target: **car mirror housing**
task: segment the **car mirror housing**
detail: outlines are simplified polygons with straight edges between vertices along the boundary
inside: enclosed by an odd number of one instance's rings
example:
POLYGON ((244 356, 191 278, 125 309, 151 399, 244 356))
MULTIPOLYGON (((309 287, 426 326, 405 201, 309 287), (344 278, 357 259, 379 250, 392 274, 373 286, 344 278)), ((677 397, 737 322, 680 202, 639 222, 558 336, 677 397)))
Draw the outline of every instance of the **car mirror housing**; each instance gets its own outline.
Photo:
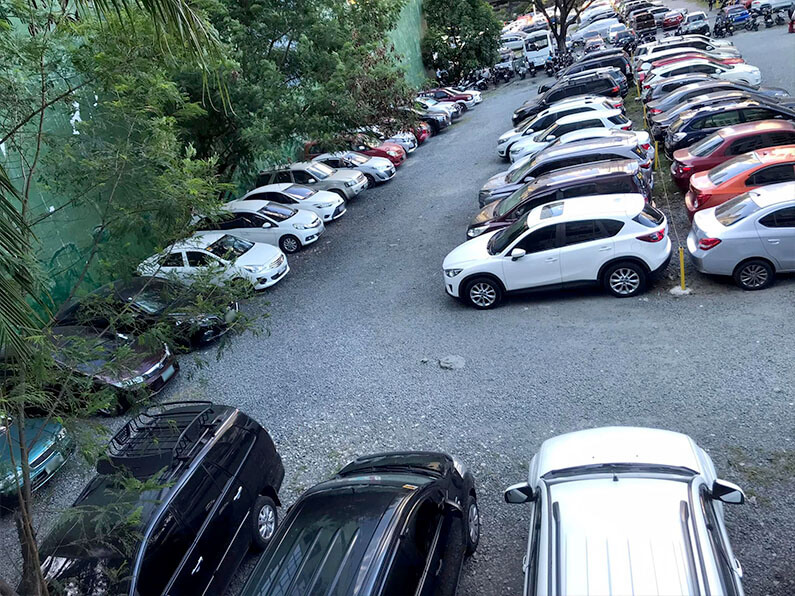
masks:
POLYGON ((454 516, 459 517, 463 519, 464 511, 460 504, 459 504, 454 501, 447 499, 449 500, 445 500, 444 505, 447 510, 451 512, 454 516))
POLYGON ((504 496, 506 503, 515 504, 519 504, 529 502, 535 500, 535 494, 528 482, 523 482, 512 485, 505 489, 504 496))
POLYGON ((743 504, 745 501, 745 495, 742 489, 737 485, 733 483, 719 479, 716 479, 713 483, 711 491, 712 498, 728 504, 743 504))
POLYGON ((516 260, 520 259, 526 255, 526 251, 524 249, 520 248, 513 248, 510 254, 512 261, 516 261, 516 260))
POLYGON ((543 93, 549 90, 549 86, 545 85, 540 85, 538 88, 538 94, 543 93))

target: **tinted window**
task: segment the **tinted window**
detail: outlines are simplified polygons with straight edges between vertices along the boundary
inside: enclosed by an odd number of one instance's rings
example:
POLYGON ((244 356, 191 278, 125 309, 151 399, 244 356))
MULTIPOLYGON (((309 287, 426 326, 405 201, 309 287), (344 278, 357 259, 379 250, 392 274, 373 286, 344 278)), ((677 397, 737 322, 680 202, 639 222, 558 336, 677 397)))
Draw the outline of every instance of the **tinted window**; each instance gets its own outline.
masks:
POLYGON ((182 256, 182 252, 174 252, 167 255, 161 264, 161 267, 183 267, 184 265, 182 256))
POLYGON ((564 223, 565 235, 563 246, 569 246, 575 244, 587 242, 597 239, 599 236, 594 220, 582 221, 568 222, 564 223))
POLYGON ((764 108, 748 108, 742 111, 745 122, 751 122, 761 120, 772 119, 777 117, 781 118, 780 114, 772 110, 764 108))
POLYGON ((568 198, 598 194, 597 185, 596 183, 587 183, 581 185, 570 187, 561 192, 562 198, 568 198))
POLYGON ((228 230, 232 229, 252 227, 249 219, 243 214, 238 214, 233 216, 226 215, 216 223, 215 229, 228 230))
POLYGON ((291 217, 297 213, 297 210, 289 207, 271 203, 259 210, 259 213, 270 218, 275 221, 283 221, 291 217))
POLYGON ((295 197, 299 199, 305 199, 311 196, 317 192, 309 188, 295 185, 285 188, 284 193, 292 197, 295 197))
POLYGON ((438 526, 441 521, 441 512, 438 506, 431 501, 425 500, 417 509, 409 522, 406 534, 401 539, 390 568, 382 593, 387 594, 403 594, 410 595, 416 592, 438 526))
POLYGON ((615 115, 617 116, 612 116, 607 119, 612 123, 622 125, 627 123, 628 121, 624 116, 620 115, 615 115))
POLYGON ((596 188, 595 192, 590 194, 604 194, 627 193, 631 193, 636 192, 636 188, 632 180, 634 179, 627 177, 622 177, 613 179, 601 181, 596 183, 596 188))
POLYGON ((288 183, 292 182, 292 178, 289 171, 282 171, 276 173, 273 183, 288 183))
POLYGON ((556 225, 550 225, 535 231, 527 235, 522 241, 517 244, 517 247, 522 248, 529 254, 552 249, 556 247, 556 225))
POLYGON ((623 228, 624 224, 623 222, 615 220, 598 220, 597 225, 598 223, 601 238, 613 237, 623 228))
POLYGON ((220 494, 220 489, 207 472, 199 466, 194 471, 186 483, 173 500, 172 505, 183 525, 195 536, 199 533, 204 522, 213 509, 220 494))
POLYGON ((777 165, 764 168, 751 175, 746 182, 746 186, 764 185, 795 180, 795 163, 777 165))
POLYGON ((740 111, 738 110, 719 112, 711 115, 703 119, 702 128, 717 128, 735 125, 740 123, 740 111))
POLYGON ((293 173, 294 181, 297 183, 310 183, 310 181, 314 182, 315 178, 306 172, 299 170, 294 170, 293 173))
POLYGON ((760 220, 760 223, 766 227, 785 228, 795 228, 795 207, 787 207, 789 208, 780 209, 766 216, 760 220))
POLYGON ((795 132, 785 131, 774 132, 764 135, 765 139, 765 143, 764 146, 773 146, 782 145, 795 144, 795 132))
POLYGON ((136 587, 137 594, 161 594, 177 569, 192 544, 195 534, 182 525, 174 513, 173 507, 169 507, 156 525, 147 543, 136 587))
POLYGON ((763 147, 763 137, 761 136, 755 136, 743 138, 732 142, 727 152, 730 155, 738 155, 763 147))
POLYGON ((216 263, 210 256, 204 253, 199 252, 195 251, 187 251, 186 256, 187 256, 188 266, 193 267, 203 267, 210 266, 216 263))
POLYGON ((254 439, 254 435, 246 430, 236 426, 234 426, 223 434, 210 451, 203 462, 203 464, 208 466, 212 465, 217 466, 224 470, 231 475, 236 475, 245 457, 247 456, 254 439))
POLYGON ((715 215, 718 222, 727 227, 732 225, 738 222, 759 210, 759 206, 752 200, 751 193, 744 193, 722 204, 716 208, 715 215))
POLYGON ((240 257, 254 246, 254 243, 229 235, 225 235, 206 248, 208 252, 225 259, 234 259, 240 257))
POLYGON ((760 164, 756 155, 752 153, 747 155, 742 155, 729 160, 718 166, 712 169, 708 173, 708 178, 713 184, 718 185, 723 183, 732 178, 756 167, 760 164))
POLYGON ((663 213, 654 207, 645 203, 641 211, 633 220, 646 227, 653 228, 657 227, 663 223, 664 219, 663 213))

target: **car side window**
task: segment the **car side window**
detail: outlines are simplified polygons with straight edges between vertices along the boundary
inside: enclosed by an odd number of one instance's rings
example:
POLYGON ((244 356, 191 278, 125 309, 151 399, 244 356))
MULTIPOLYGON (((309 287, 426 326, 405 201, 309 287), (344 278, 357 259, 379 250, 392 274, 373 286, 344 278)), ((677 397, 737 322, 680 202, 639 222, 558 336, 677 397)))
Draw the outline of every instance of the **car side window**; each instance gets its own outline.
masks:
POLYGON ((180 522, 173 506, 167 509, 155 525, 147 541, 136 586, 136 593, 143 594, 161 594, 166 587, 193 543, 195 534, 180 522))
POLYGON ((733 110, 731 111, 722 112, 711 115, 702 121, 705 128, 724 127, 739 124, 741 120, 739 110, 733 110))
POLYGON ((620 221, 607 219, 597 220, 596 225, 599 238, 608 238, 617 235, 623 227, 624 223, 620 221))
POLYGON ((779 209, 759 220, 759 223, 766 227, 773 228, 795 228, 795 207, 789 207, 787 208, 779 209))
POLYGON ((201 252, 195 251, 187 251, 186 255, 187 255, 188 266, 193 267, 207 267, 212 265, 217 264, 213 258, 206 254, 201 252))
POLYGON ((563 246, 569 246, 592 241, 599 238, 599 234, 594 220, 587 220, 583 221, 565 222, 564 227, 565 233, 563 246))
POLYGON ((256 183, 256 187, 264 186, 272 182, 273 174, 272 172, 262 172, 257 176, 256 183))
POLYGON ((754 186, 771 184, 795 180, 795 164, 781 164, 764 168, 749 176, 746 182, 746 186, 754 186))
MULTIPOLYGON (((256 228, 261 228, 264 224, 269 223, 263 216, 256 214, 249 213, 247 214, 242 214, 241 219, 246 223, 241 227, 256 228)), ((271 228, 271 225, 266 226, 271 228)))
POLYGON ((745 122, 754 122, 754 121, 770 119, 781 118, 779 113, 769 109, 763 108, 748 108, 741 111, 745 122))
POLYGON ((273 183, 288 183, 292 182, 291 172, 287 171, 280 171, 275 174, 274 178, 273 183))
POLYGON ((213 476, 212 466, 216 466, 232 476, 237 474, 241 465, 248 454, 255 438, 251 432, 237 426, 233 426, 222 435, 212 448, 203 461, 203 465, 207 466, 213 476))
POLYGON ((597 183, 588 183, 568 188, 562 191, 562 198, 567 198, 599 194, 597 191, 597 183))
POLYGON ((162 262, 160 267, 184 267, 183 257, 183 253, 180 251, 176 252, 173 252, 166 256, 162 262))
POLYGON ((781 132, 773 132, 766 135, 766 142, 765 146, 773 146, 795 144, 795 132, 787 131, 783 131, 781 132))
POLYGON ((586 120, 581 122, 576 125, 576 129, 597 128, 603 128, 601 120, 597 119, 592 119, 590 120, 586 120))
POLYGON ((293 176, 296 183, 303 184, 307 184, 316 182, 315 178, 308 173, 304 171, 298 170, 293 171, 293 176))
POLYGON ((531 254, 553 249, 557 247, 557 225, 550 225, 532 232, 523 238, 516 246, 525 250, 527 254, 531 254))
POLYGON ((237 214, 233 216, 228 216, 223 219, 218 220, 216 223, 215 229, 228 230, 247 227, 250 227, 242 214, 237 214))
POLYGON ((254 193, 246 196, 245 200, 274 200, 269 197, 275 193, 263 192, 258 193, 254 193))
POLYGON ((739 139, 732 142, 727 152, 730 155, 739 155, 764 146, 764 140, 762 135, 739 139))

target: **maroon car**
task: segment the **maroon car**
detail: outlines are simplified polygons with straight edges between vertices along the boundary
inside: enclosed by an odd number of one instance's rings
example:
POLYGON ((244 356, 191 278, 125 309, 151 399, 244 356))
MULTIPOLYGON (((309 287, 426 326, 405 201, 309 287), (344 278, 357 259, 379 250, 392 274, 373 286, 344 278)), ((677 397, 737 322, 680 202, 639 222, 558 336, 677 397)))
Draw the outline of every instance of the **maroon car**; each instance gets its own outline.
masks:
POLYGON ((789 121, 775 120, 764 120, 723 128, 689 147, 677 150, 673 154, 674 160, 671 166, 671 173, 677 185, 683 192, 688 190, 691 176, 697 172, 706 171, 736 156, 756 150, 769 147, 795 144, 795 124, 789 121))
POLYGON ((452 90, 445 88, 437 88, 422 92, 418 95, 421 97, 429 97, 440 102, 446 102, 455 103, 461 107, 462 111, 465 111, 474 107, 475 103, 474 97, 472 95, 465 93, 457 93, 452 90))
POLYGON ((678 28, 684 19, 685 11, 679 10, 672 10, 665 14, 663 19, 662 26, 663 31, 674 29, 678 28))
POLYGON ((58 383, 68 387, 71 383, 82 386, 81 379, 98 390, 111 388, 116 397, 117 404, 111 404, 101 411, 108 413, 120 412, 160 391, 179 369, 178 363, 166 344, 159 344, 152 348, 131 336, 96 330, 90 327, 76 325, 52 327, 51 333, 54 360, 64 373, 58 383))

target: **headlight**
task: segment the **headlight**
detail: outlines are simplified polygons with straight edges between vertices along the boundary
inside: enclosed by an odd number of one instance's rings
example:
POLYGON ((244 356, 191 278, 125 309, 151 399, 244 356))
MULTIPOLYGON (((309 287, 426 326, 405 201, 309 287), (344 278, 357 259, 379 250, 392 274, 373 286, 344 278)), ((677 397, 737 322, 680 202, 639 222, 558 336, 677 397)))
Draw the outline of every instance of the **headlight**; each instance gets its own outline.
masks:
POLYGON ((500 145, 505 143, 509 140, 506 138, 502 139, 498 139, 498 145, 500 145))
POLYGON ((135 386, 140 384, 144 382, 143 376, 137 376, 130 379, 125 380, 120 383, 121 388, 127 388, 135 386))
POLYGON ((474 227, 467 230, 467 235, 470 239, 478 236, 485 232, 488 226, 486 225, 482 225, 480 226, 474 227))
POLYGON ((398 153, 397 152, 392 150, 388 150, 386 154, 392 157, 397 157, 398 155, 398 153))
POLYGON ((444 270, 445 276, 452 278, 458 275, 462 272, 462 269, 458 268, 460 269, 446 269, 444 270))
POLYGON ((318 203, 314 204, 314 207, 319 208, 328 208, 333 206, 333 202, 325 202, 321 203, 318 203))
POLYGON ((65 440, 67 436, 67 432, 65 428, 61 428, 58 432, 55 437, 56 441, 61 441, 65 440))
POLYGON ((310 229, 310 227, 309 225, 301 224, 293 224, 293 228, 299 230, 303 230, 310 229))

